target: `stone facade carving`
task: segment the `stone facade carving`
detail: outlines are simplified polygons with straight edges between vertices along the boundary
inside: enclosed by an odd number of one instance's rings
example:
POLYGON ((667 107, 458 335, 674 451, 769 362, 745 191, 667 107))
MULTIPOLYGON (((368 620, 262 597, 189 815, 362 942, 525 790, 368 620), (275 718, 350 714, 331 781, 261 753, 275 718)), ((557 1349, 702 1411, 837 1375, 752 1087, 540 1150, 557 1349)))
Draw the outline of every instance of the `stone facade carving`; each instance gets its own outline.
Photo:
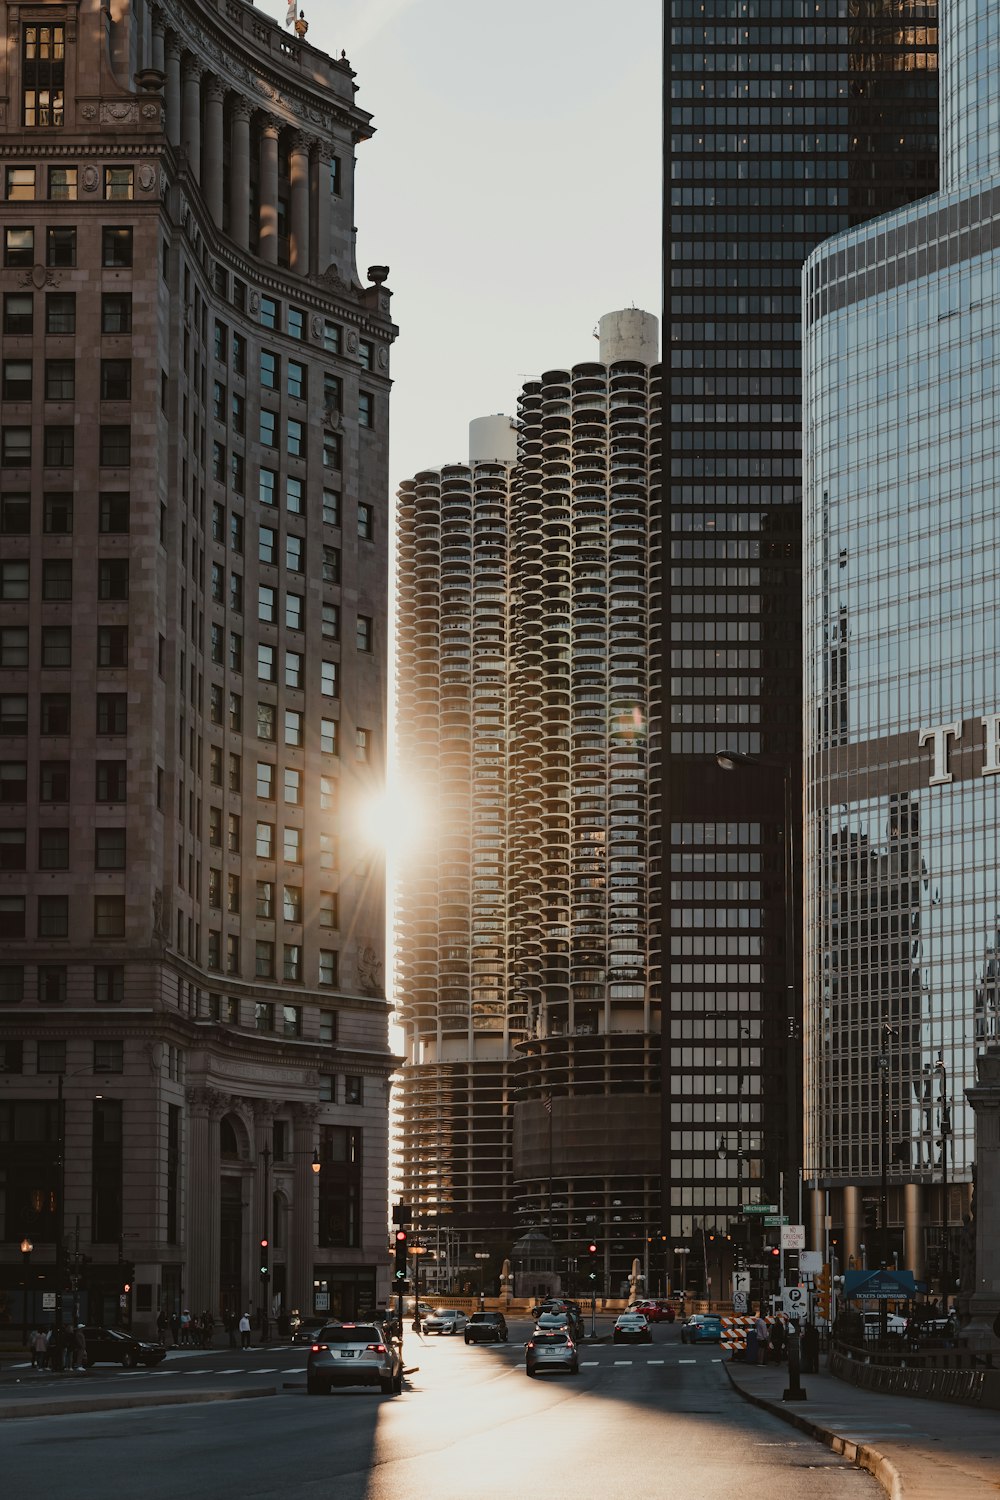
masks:
POLYGON ((186 1087, 185 1096, 192 1115, 199 1114, 204 1115, 213 1120, 218 1120, 231 1110, 234 1103, 233 1097, 209 1086, 198 1085, 186 1087))

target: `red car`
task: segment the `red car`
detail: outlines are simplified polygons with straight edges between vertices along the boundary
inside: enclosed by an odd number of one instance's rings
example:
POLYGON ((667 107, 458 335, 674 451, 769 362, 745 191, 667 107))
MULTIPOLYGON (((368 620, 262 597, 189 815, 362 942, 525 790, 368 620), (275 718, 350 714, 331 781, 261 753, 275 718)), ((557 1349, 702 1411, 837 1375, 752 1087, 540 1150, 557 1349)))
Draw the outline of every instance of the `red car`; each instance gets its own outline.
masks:
POLYGON ((664 1321, 672 1324, 675 1320, 676 1314, 674 1306, 666 1299, 650 1299, 634 1303, 629 1310, 640 1313, 645 1316, 648 1322, 657 1323, 664 1321))

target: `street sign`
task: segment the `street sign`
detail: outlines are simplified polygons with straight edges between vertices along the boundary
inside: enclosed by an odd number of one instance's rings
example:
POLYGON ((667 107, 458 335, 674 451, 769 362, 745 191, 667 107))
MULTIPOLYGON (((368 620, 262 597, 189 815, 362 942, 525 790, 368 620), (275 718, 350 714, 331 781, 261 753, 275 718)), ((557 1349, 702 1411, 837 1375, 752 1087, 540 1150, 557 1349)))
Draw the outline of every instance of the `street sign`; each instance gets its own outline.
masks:
POLYGON ((739 1293, 749 1293, 751 1280, 749 1271, 745 1270, 734 1271, 732 1278, 732 1288, 734 1296, 739 1293))
POLYGON ((778 1205, 769 1204, 743 1204, 740 1209, 741 1214, 746 1215, 772 1215, 778 1213, 778 1205))
POLYGON ((780 1244, 783 1249, 803 1250, 805 1245, 805 1225, 791 1224, 786 1223, 781 1226, 780 1244))
POLYGON ((54 1310, 56 1307, 56 1292, 42 1292, 42 1304, 43 1310, 54 1310))
POLYGON ((802 1250, 799 1257, 799 1272, 804 1276, 818 1276, 822 1270, 823 1262, 823 1252, 802 1250))
POLYGON ((783 1288, 783 1300, 785 1312, 794 1315, 801 1313, 806 1305, 806 1295, 805 1288, 800 1286, 791 1286, 783 1288))
POLYGON ((734 1291, 732 1300, 734 1314, 739 1315, 746 1314, 748 1305, 748 1295, 746 1291, 740 1290, 734 1291))
POLYGON ((789 1220, 787 1215, 780 1215, 773 1211, 764 1216, 763 1221, 765 1227, 774 1227, 787 1225, 789 1220))

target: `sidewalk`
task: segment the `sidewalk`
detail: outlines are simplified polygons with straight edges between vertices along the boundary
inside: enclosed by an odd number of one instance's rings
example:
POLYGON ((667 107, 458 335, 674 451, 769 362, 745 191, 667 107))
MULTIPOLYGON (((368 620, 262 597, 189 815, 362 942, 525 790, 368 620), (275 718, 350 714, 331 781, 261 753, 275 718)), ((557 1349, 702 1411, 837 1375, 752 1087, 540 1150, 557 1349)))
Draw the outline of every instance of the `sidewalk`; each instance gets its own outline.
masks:
POLYGON ((788 1384, 788 1368, 727 1362, 723 1365, 735 1388, 747 1399, 807 1432, 873 1475, 894 1500, 996 1500, 1000 1484, 1000 1423, 995 1412, 957 1404, 883 1395, 858 1389, 826 1373, 804 1375, 801 1382, 808 1400, 788 1403, 781 1398, 788 1384))

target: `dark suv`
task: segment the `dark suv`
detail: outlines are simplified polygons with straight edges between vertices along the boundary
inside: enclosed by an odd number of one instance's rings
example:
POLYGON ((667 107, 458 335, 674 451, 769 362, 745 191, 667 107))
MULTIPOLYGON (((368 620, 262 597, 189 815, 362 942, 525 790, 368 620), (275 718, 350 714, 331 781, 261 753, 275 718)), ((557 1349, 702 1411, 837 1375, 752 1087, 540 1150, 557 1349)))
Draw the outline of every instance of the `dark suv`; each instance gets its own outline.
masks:
POLYGON ((508 1331, 504 1315, 499 1312, 478 1312, 471 1315, 464 1332, 465 1344, 484 1342, 508 1342, 508 1331))

